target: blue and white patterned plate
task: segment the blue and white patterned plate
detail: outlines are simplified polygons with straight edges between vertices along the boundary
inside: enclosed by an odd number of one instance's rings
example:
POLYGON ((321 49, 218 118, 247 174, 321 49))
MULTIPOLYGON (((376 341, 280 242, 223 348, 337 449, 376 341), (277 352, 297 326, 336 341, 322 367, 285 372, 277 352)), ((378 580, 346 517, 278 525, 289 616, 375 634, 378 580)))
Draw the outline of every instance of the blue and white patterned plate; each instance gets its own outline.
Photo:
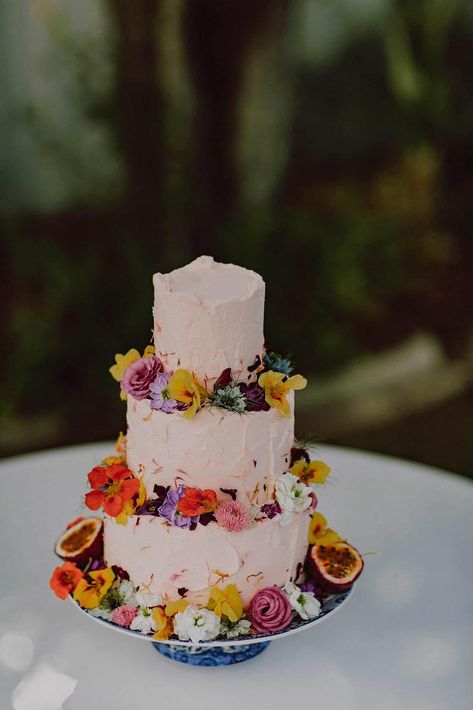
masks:
POLYGON ((154 641, 151 635, 145 635, 138 631, 122 628, 111 622, 98 617, 93 616, 70 597, 74 606, 91 619, 116 631, 149 642, 163 655, 174 660, 193 665, 212 666, 229 665, 253 658, 267 648, 270 642, 302 631, 316 625, 338 610, 347 599, 353 591, 353 586, 350 590, 330 597, 323 602, 321 612, 317 618, 305 621, 295 617, 284 630, 270 634, 259 633, 239 637, 235 639, 206 641, 195 645, 189 641, 174 639, 158 642, 154 641))

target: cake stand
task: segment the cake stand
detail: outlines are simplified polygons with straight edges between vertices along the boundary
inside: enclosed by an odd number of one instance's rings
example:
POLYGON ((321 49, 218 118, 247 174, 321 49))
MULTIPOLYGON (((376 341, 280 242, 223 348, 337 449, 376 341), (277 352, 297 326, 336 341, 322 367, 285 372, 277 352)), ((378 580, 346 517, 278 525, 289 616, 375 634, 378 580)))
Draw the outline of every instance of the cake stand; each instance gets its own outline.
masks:
POLYGON ((189 641, 171 640, 156 642, 150 635, 120 627, 102 618, 93 616, 70 597, 69 597, 74 606, 91 619, 120 633, 151 643, 160 654, 172 660, 191 665, 200 666, 227 666, 254 658, 266 649, 272 641, 295 634, 313 627, 333 614, 346 602, 353 590, 353 586, 350 590, 329 597, 323 602, 321 612, 317 618, 305 621, 298 619, 294 619, 285 630, 270 634, 255 634, 243 636, 233 639, 207 641, 195 644, 189 641))

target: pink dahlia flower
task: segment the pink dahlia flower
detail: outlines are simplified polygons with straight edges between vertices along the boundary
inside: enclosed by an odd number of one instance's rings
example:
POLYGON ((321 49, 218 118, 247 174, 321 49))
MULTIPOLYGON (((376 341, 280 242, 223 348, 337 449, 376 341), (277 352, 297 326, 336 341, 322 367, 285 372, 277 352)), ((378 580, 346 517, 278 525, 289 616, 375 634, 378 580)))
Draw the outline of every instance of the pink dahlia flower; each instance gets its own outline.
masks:
POLYGON ((128 628, 133 620, 137 614, 137 608, 129 604, 125 604, 116 608, 112 613, 111 618, 112 622, 122 627, 128 628))
POLYGON ((128 393, 137 400, 141 400, 149 397, 151 384, 154 382, 158 374, 163 372, 164 368, 162 361, 158 358, 154 357, 143 357, 133 362, 126 370, 123 377, 120 382, 121 389, 128 393))
POLYGON ((287 597, 278 587, 270 587, 259 590, 251 600, 248 611, 251 619, 253 627, 256 631, 261 633, 268 632, 276 632, 282 630, 287 627, 291 620, 292 616, 292 609, 287 597))
POLYGON ((235 532, 240 532, 249 528, 252 523, 252 517, 247 507, 237 500, 226 500, 218 505, 215 511, 215 517, 218 524, 230 531, 235 532))

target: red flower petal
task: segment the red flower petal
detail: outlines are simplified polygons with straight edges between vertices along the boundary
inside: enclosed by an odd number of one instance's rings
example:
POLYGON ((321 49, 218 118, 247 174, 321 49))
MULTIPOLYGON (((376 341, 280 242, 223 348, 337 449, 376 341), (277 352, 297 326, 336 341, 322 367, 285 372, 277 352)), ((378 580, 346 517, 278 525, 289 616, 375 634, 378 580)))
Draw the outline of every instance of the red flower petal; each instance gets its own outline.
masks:
POLYGON ((107 484, 108 478, 106 471, 106 467, 98 466, 92 469, 88 474, 88 478, 90 486, 94 489, 98 489, 107 484))
POLYGON ((103 505, 105 498, 105 493, 102 491, 94 490, 87 493, 85 497, 85 503, 88 508, 92 510, 97 510, 103 505))
POLYGON ((107 469, 107 475, 110 480, 114 481, 118 481, 126 479, 132 477, 133 473, 130 469, 123 465, 119 464, 111 464, 107 469))
POLYGON ((118 516, 122 511, 124 502, 121 495, 112 495, 105 498, 104 509, 105 513, 113 517, 118 516))
POLYGON ((121 485, 121 489, 119 494, 124 501, 130 499, 138 492, 140 485, 139 479, 126 479, 121 485))
POLYGON ((217 497, 215 492, 211 489, 204 489, 202 492, 202 503, 206 508, 206 512, 211 512, 216 509, 217 501, 217 497))

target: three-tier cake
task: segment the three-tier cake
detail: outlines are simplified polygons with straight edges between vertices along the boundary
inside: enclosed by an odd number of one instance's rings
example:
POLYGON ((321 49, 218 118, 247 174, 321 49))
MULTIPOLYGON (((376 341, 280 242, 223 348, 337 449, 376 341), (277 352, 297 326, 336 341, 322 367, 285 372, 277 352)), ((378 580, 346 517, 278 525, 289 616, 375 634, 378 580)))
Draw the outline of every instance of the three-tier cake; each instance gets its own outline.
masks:
POLYGON ((265 349, 263 330, 265 284, 257 273, 204 256, 169 274, 154 274, 154 344, 147 347, 142 355, 134 349, 116 357, 110 372, 120 384, 121 397, 127 401, 127 437, 119 436, 115 453, 89 472, 85 505, 92 510, 104 509, 104 517, 75 520, 56 544, 56 551, 66 562, 54 571, 50 586, 63 599, 69 594, 84 608, 115 623, 163 639, 175 637, 192 641, 282 630, 297 616, 304 620, 318 616, 325 595, 349 588, 364 566, 358 552, 330 528, 317 510, 316 486, 323 484, 331 469, 323 462, 311 461, 307 451, 294 443, 294 391, 305 387, 306 379, 293 373, 290 361, 265 349))

